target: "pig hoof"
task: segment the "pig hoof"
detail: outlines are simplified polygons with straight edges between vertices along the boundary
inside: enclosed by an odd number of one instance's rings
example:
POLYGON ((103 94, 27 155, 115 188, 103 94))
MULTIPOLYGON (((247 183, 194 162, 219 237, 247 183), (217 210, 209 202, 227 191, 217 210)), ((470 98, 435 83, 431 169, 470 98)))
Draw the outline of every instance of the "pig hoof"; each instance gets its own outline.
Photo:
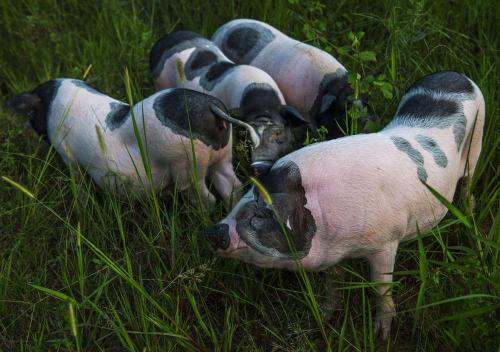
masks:
POLYGON ((380 334, 383 340, 387 340, 390 336, 391 325, 394 314, 395 316, 395 312, 396 311, 392 310, 391 311, 381 314, 377 314, 377 316, 374 325, 375 335, 380 334))
POLYGON ((391 324, 391 320, 393 319, 377 319, 374 324, 375 334, 376 335, 380 334, 383 340, 387 340, 390 336, 391 324))

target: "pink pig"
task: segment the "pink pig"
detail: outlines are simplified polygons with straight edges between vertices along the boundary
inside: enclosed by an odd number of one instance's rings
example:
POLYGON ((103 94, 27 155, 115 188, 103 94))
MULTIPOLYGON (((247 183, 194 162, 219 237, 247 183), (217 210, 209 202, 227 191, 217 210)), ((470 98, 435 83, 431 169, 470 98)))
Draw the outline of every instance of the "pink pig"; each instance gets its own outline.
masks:
POLYGON ((283 268, 294 270, 300 265, 307 270, 323 270, 346 258, 363 257, 370 261, 372 280, 379 283, 377 311, 375 325, 385 339, 389 336, 392 318, 395 313, 390 284, 392 280, 396 254, 399 243, 417 237, 417 228, 423 232, 432 228, 446 215, 447 209, 429 191, 423 183, 429 184, 451 202, 460 177, 472 177, 480 153, 485 112, 484 98, 476 84, 460 73, 445 71, 425 76, 412 85, 402 99, 395 117, 387 127, 378 133, 351 136, 308 146, 281 158, 261 180, 272 200, 270 205, 254 187, 244 196, 225 219, 206 229, 204 233, 211 245, 221 256, 238 258, 261 267, 283 268))

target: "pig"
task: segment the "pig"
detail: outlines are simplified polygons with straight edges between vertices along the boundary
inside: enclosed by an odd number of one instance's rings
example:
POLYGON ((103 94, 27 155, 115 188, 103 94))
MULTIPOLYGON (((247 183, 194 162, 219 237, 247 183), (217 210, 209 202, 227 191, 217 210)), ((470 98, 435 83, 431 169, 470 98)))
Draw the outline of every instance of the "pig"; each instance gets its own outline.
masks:
POLYGON ((428 75, 416 81, 403 96, 393 120, 380 132, 345 137, 304 147, 278 160, 267 174, 261 177, 261 182, 268 194, 253 188, 239 201, 226 218, 203 231, 213 249, 222 256, 236 258, 261 267, 280 268, 295 270, 300 266, 307 270, 324 270, 346 258, 365 257, 370 263, 372 280, 378 283, 377 313, 374 325, 384 338, 389 337, 392 318, 395 314, 395 306, 391 294, 391 285, 397 249, 400 242, 414 239, 418 232, 424 232, 438 224, 448 211, 427 188, 426 183, 451 202, 458 182, 463 177, 472 177, 480 154, 485 113, 485 103, 482 93, 475 83, 463 75, 453 71, 444 71, 428 75))
POLYGON ((275 80, 282 92, 287 103, 296 108, 299 112, 309 123, 313 131, 322 126, 328 129, 327 139, 342 137, 346 132, 346 110, 354 104, 362 109, 367 108, 367 113, 359 119, 363 123, 376 117, 364 101, 352 97, 354 90, 348 82, 348 72, 344 66, 331 55, 315 47, 293 39, 266 23, 250 19, 236 19, 222 25, 212 36, 213 41, 229 59, 241 64, 248 64, 259 68, 267 72, 275 80))
POLYGON ((198 178, 196 182, 199 187, 202 201, 206 204, 213 204, 215 199, 205 184, 205 176, 211 176, 217 191, 225 200, 229 200, 233 191, 241 185, 232 168, 231 125, 211 111, 215 108, 227 111, 223 103, 216 98, 196 91, 185 89, 171 89, 163 90, 135 104, 133 108, 96 90, 81 80, 62 78, 50 80, 38 86, 30 92, 21 93, 11 98, 6 104, 16 113, 28 116, 32 128, 50 143, 68 165, 77 164, 87 171, 99 187, 114 188, 119 192, 131 191, 138 194, 150 190, 157 191, 174 183, 182 190, 189 187, 195 162, 191 148, 191 140, 194 148, 198 178), (141 157, 140 146, 145 149, 151 173, 151 179, 141 157), (140 138, 136 138, 132 116, 135 120, 140 138))
POLYGON ((251 166, 258 173, 265 173, 278 158, 293 150, 296 143, 292 131, 294 127, 307 125, 307 123, 297 110, 287 105, 278 86, 269 74, 256 67, 236 64, 227 58, 215 44, 197 33, 186 31, 177 31, 160 38, 153 47, 150 53, 150 67, 156 89, 175 88, 188 88, 212 95, 220 99, 239 119, 230 121, 235 124, 248 130, 250 134, 253 146, 251 157, 251 166))

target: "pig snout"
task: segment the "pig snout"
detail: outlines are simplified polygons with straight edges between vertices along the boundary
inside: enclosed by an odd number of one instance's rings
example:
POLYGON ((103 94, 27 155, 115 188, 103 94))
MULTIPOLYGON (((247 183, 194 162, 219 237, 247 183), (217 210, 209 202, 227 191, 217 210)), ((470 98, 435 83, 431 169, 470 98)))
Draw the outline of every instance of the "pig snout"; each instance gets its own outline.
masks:
POLYGON ((267 173, 270 170, 274 163, 271 161, 256 161, 251 164, 251 166, 252 168, 257 175, 263 175, 267 173))
POLYGON ((203 234, 206 238, 214 250, 225 250, 229 247, 230 243, 229 226, 226 224, 216 224, 208 227, 203 230, 203 234))

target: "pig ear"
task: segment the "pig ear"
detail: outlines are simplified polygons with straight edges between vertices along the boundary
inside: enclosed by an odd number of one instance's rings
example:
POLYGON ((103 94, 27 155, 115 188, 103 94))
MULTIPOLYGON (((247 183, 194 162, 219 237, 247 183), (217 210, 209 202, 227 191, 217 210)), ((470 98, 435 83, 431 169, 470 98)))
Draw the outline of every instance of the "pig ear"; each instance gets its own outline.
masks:
POLYGON ((302 116, 298 110, 291 106, 287 105, 282 105, 280 108, 280 115, 288 122, 292 125, 294 126, 298 126, 304 124, 309 124, 309 122, 302 116))
POLYGON ((32 114, 41 107, 42 101, 40 97, 35 94, 29 93, 23 93, 16 95, 7 101, 7 107, 11 109, 15 113, 23 115, 30 115, 32 114))
POLYGON ((329 94, 325 94, 322 99, 319 113, 323 113, 328 111, 332 108, 335 103, 337 99, 334 95, 329 94))

